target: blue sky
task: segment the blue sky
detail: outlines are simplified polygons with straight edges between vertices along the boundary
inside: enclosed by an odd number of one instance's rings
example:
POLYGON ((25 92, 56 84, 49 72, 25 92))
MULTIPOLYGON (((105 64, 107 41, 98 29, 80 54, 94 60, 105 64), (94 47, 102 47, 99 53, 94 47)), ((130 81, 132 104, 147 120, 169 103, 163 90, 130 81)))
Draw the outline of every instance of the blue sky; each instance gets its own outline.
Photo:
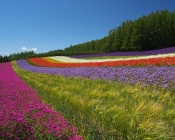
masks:
POLYGON ((143 15, 147 15, 152 12, 159 10, 167 9, 170 11, 175 11, 175 0, 108 0, 0 0, 0 55, 8 55, 12 53, 17 53, 23 51, 33 50, 37 53, 46 52, 52 50, 63 49, 72 45, 78 44, 89 41, 102 38, 108 35, 109 30, 119 26, 123 21, 128 20, 135 20, 143 15))

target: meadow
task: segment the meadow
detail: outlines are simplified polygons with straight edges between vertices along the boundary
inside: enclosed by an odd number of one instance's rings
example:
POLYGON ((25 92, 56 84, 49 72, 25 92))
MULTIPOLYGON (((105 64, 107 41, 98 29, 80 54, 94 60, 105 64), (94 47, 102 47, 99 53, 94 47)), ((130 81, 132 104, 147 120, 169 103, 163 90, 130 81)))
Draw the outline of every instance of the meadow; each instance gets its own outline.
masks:
MULTIPOLYGON (((33 137, 42 137, 46 135, 48 139, 57 139, 62 137, 65 139, 69 139, 106 140, 155 140, 171 140, 175 139, 175 69, 175 54, 167 54, 165 55, 156 55, 140 57, 136 56, 134 57, 114 58, 108 57, 105 59, 78 59, 67 57, 56 57, 34 58, 30 58, 26 60, 21 60, 13 61, 12 64, 15 73, 25 82, 25 84, 14 84, 16 89, 18 89, 16 93, 20 92, 20 94, 15 96, 24 95, 28 95, 32 105, 35 106, 35 99, 33 103, 33 95, 36 96, 40 104, 44 104, 49 111, 54 112, 53 116, 48 113, 48 115, 44 114, 46 109, 44 107, 37 113, 41 116, 48 116, 45 118, 55 118, 45 122, 41 121, 39 125, 40 127, 34 123, 30 123, 33 116, 29 116, 27 121, 22 116, 22 119, 32 131, 33 137), (58 124, 54 124, 56 117, 59 113, 61 119, 66 124, 58 128, 63 130, 56 133, 55 129, 58 124), (44 127, 44 124, 51 124, 56 127, 44 127), (21 91, 25 86, 27 90, 21 91), (33 92, 28 92, 28 87, 31 91, 33 92), (42 131, 43 127, 45 131, 42 131)), ((22 111, 26 113, 29 107, 28 106, 20 105, 22 111)), ((0 64, 1 69, 7 67, 7 64, 0 64)), ((6 83, 9 87, 6 89, 10 89, 11 84, 10 80, 6 83)), ((1 83, 3 83, 3 75, 5 74, 1 74, 1 83)), ((9 127, 14 126, 11 120, 9 127)), ((5 112, 9 112, 14 108, 10 108, 5 112)), ((8 90, 0 93, 5 94, 8 90)), ((11 97, 14 93, 9 92, 11 97)), ((25 104, 29 101, 24 100, 25 104)), ((36 118, 37 114, 33 113, 36 118)), ((4 91, 2 87, 0 91, 4 91)), ((9 103, 13 101, 11 98, 9 103)), ((12 104, 12 106, 16 106, 16 104, 12 104)), ((58 120, 55 122, 63 122, 58 120)), ((24 134, 29 134, 28 131, 24 134)), ((4 106, 0 108, 3 110, 4 106)), ((25 131, 24 128, 21 132, 25 131)))

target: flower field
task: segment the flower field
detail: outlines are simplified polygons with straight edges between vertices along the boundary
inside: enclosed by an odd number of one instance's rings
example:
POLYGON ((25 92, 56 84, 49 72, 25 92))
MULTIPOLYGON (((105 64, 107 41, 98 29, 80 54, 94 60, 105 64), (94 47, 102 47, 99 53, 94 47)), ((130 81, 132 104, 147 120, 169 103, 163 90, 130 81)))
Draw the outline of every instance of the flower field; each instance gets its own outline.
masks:
POLYGON ((74 77, 89 78, 96 79, 113 80, 118 81, 122 83, 136 84, 139 83, 145 85, 152 85, 166 88, 170 87, 174 90, 175 80, 175 67, 173 66, 164 66, 160 67, 156 66, 138 67, 89 67, 69 68, 54 68, 42 67, 34 66, 29 64, 24 60, 17 60, 17 63, 20 68, 33 72, 49 74, 60 75, 66 77, 74 77))
POLYGON ((39 66, 50 67, 99 67, 104 66, 102 67, 121 66, 142 66, 155 65, 159 66, 170 65, 175 65, 175 54, 168 54, 170 55, 165 55, 151 56, 135 58, 123 59, 108 59, 104 61, 104 60, 80 60, 72 58, 73 59, 66 57, 48 57, 51 59, 49 60, 45 58, 29 58, 28 61, 29 61, 35 65, 39 66), (55 60, 58 60, 57 63, 55 60), (53 60, 51 60, 52 58, 53 60))
POLYGON ((143 56, 129 58, 111 59, 96 59, 90 60, 59 56, 55 57, 35 58, 30 58, 26 60, 17 60, 11 63, 0 64, 0 92, 1 103, 0 112, 0 138, 14 138, 23 139, 27 137, 29 139, 68 139, 77 140, 81 139, 94 140, 129 140, 127 139, 139 140, 144 139, 171 140, 175 139, 175 61, 175 54, 167 54, 143 56), (25 81, 24 83, 21 79, 25 81))

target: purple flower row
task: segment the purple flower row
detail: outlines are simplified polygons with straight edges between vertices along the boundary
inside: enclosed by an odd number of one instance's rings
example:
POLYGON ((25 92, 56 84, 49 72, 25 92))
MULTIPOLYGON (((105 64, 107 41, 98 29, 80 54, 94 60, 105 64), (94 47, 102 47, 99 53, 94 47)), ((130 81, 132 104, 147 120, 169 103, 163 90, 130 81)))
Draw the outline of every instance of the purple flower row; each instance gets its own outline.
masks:
POLYGON ((107 56, 139 56, 152 55, 161 54, 170 53, 174 53, 175 51, 175 47, 171 47, 171 48, 160 49, 156 50, 145 51, 139 52, 114 52, 108 53, 94 54, 80 55, 76 55, 70 57, 74 58, 83 58, 92 57, 107 56))
MULTIPOLYGON (((0 139, 39 139, 37 138, 44 139, 50 138, 59 139, 63 139, 78 140, 82 139, 78 134, 75 127, 70 127, 67 121, 63 117, 60 113, 55 112, 48 104, 43 103, 37 93, 27 85, 17 76, 13 70, 11 63, 4 63, 0 65, 0 139)), ((26 62, 22 60, 21 62, 26 62)))
POLYGON ((115 80, 124 83, 129 83, 133 84, 137 83, 145 85, 149 85, 160 86, 166 88, 170 88, 174 89, 175 87, 175 67, 173 66, 164 66, 160 67, 156 66, 138 67, 126 67, 128 66, 122 67, 89 67, 69 68, 53 68, 43 67, 33 66, 29 64, 24 60, 18 60, 17 63, 18 64, 20 68, 33 72, 39 73, 52 74, 60 75, 66 77, 76 77, 89 78, 98 79, 111 80, 115 80))

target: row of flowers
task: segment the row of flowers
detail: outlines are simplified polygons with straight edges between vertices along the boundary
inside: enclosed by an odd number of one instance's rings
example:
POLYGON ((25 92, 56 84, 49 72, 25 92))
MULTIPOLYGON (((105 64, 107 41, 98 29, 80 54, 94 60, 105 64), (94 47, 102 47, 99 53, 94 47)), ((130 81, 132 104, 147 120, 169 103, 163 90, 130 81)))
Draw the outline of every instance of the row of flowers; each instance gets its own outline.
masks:
POLYGON ((175 89, 175 67, 173 66, 166 66, 158 67, 160 66, 155 66, 135 67, 130 67, 126 66, 122 67, 82 67, 62 68, 44 67, 34 66, 29 64, 24 60, 18 60, 17 63, 20 68, 33 72, 49 74, 53 74, 60 75, 66 77, 76 77, 87 78, 98 79, 111 80, 115 80, 124 83, 128 83, 133 84, 137 83, 145 85, 151 85, 158 86, 162 87, 175 89))
POLYGON ((43 59, 53 62, 60 62, 73 63, 77 63, 92 62, 102 62, 106 61, 104 62, 121 61, 135 60, 146 59, 159 58, 174 57, 175 57, 175 53, 171 53, 167 54, 160 54, 156 55, 142 56, 138 56, 126 58, 121 58, 105 59, 90 59, 92 60, 84 59, 78 59, 65 56, 57 56, 47 57, 43 59))
POLYGON ((37 93, 22 81, 15 73, 10 62, 6 63, 0 64, 0 139, 27 139, 31 140, 38 139, 63 139, 78 140, 82 139, 78 134, 76 128, 69 126, 68 122, 63 118, 62 114, 56 112, 52 109, 50 105, 43 103, 37 93))
MULTIPOLYGON (((90 61, 85 62, 81 62, 81 59, 79 62, 73 63, 72 61, 63 61, 63 59, 66 60, 67 58, 67 60, 70 58, 63 57, 62 62, 61 59, 57 62, 53 62, 46 60, 48 59, 40 58, 29 58, 28 60, 34 64, 39 66, 52 67, 89 67, 106 66, 142 66, 155 65, 159 66, 166 65, 175 65, 175 55, 170 55, 172 56, 166 56, 158 57, 152 58, 154 57, 149 58, 145 58, 129 59, 130 60, 126 59, 118 60, 106 61, 105 59, 100 62, 99 61, 95 62, 97 61, 92 62, 90 61)), ((71 57, 70 60, 74 60, 75 59, 71 59, 71 57)))

